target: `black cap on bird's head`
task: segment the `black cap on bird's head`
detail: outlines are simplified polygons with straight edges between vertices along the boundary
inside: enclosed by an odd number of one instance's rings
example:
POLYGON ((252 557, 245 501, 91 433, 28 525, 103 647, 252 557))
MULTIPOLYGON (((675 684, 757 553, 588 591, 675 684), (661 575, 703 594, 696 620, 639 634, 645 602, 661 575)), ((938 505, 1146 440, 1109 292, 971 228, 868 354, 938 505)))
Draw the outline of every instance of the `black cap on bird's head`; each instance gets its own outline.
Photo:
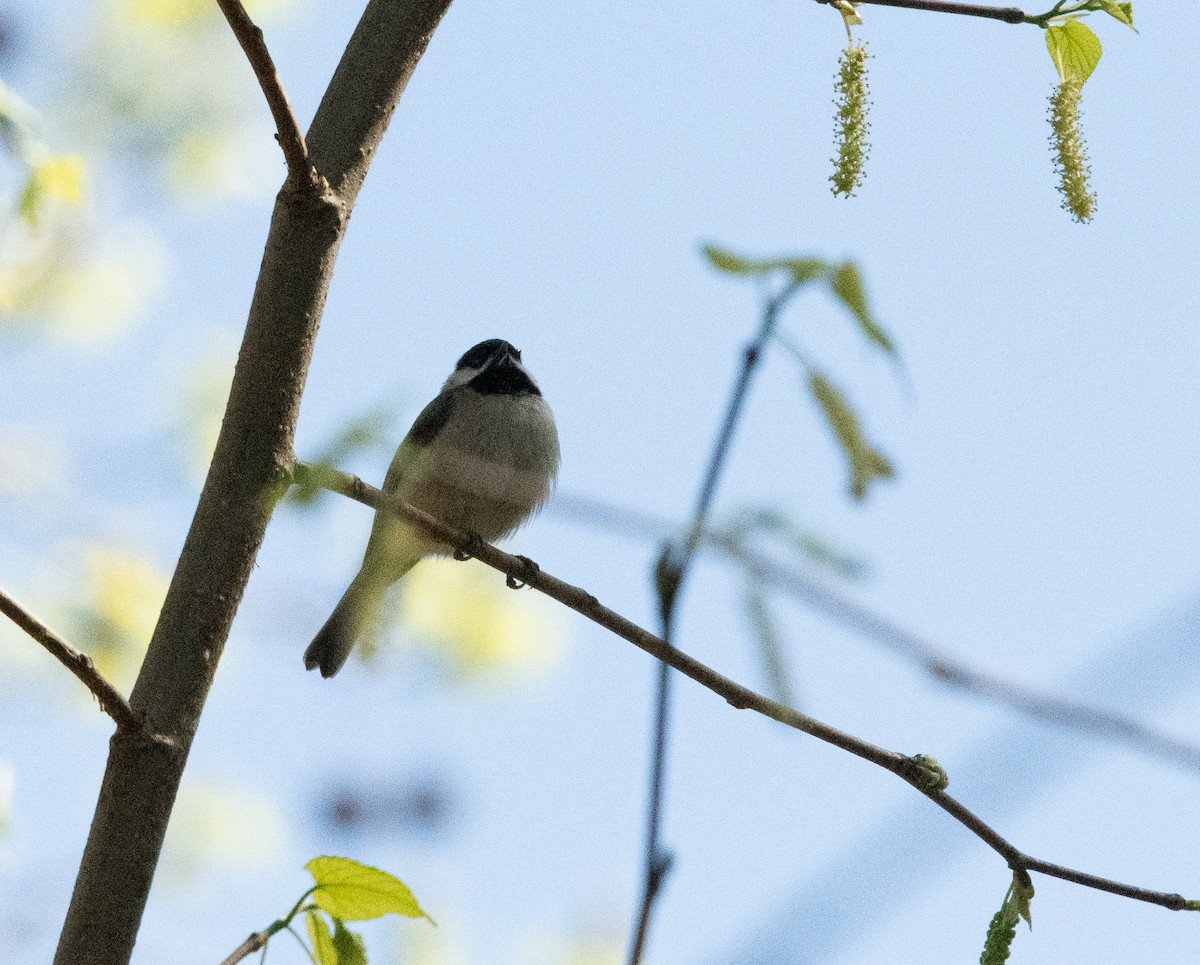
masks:
POLYGON ((522 354, 510 343, 502 339, 494 338, 478 343, 461 356, 457 363, 457 369, 482 369, 494 356, 498 360, 506 355, 519 362, 522 354))
POLYGON ((484 395, 541 395, 538 386, 521 365, 521 353, 510 343, 501 339, 491 339, 480 343, 470 349, 459 359, 454 379, 484 395))

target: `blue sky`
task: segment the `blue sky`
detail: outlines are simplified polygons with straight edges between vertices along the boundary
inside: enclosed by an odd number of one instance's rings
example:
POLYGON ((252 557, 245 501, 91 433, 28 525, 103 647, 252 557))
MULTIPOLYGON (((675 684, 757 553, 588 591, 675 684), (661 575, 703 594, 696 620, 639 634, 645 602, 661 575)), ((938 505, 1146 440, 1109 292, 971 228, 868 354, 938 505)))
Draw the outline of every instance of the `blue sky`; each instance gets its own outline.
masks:
MULTIPOLYGON (((495 335, 517 343, 558 416, 564 458, 559 487, 679 519, 688 509, 757 301, 751 286, 714 274, 697 254, 703 240, 746 253, 854 257, 863 271, 876 315, 900 345, 905 380, 862 344, 837 306, 815 291, 797 300, 784 324, 840 380, 899 474, 862 507, 847 502, 839 457, 784 353, 770 354, 755 386, 718 505, 774 503, 871 562, 871 579, 851 594, 979 667, 1124 709, 1184 737, 1197 732, 1195 663, 1183 658, 1164 682, 1154 619, 1194 597, 1200 484, 1197 444, 1197 83, 1178 3, 1136 6, 1140 34, 1093 16, 1106 53, 1084 92, 1084 121, 1100 208, 1092 225, 1075 225, 1057 205, 1044 116, 1055 73, 1035 28, 868 7, 873 151, 859 198, 831 197, 832 79, 845 36, 839 15, 814 3, 651 5, 457 3, 447 16, 413 79, 358 202, 320 332, 298 433, 301 458, 355 414, 383 400, 410 418, 466 346, 495 335)), ((314 853, 351 850, 404 876, 469 963, 533 962, 537 936, 594 931, 621 943, 638 881, 651 662, 636 650, 573 618, 563 664, 550 678, 482 691, 353 668, 330 685, 302 673, 299 653, 352 574, 370 514, 343 504, 315 516, 282 515, 273 523, 197 742, 189 777, 266 793, 291 817, 288 851, 257 872, 218 867, 188 886, 156 892, 135 961, 215 962, 304 889, 301 863, 314 853), (326 772, 385 782, 423 764, 445 769, 465 789, 463 811, 445 838, 341 839, 312 818, 326 772)), ((932 965, 973 960, 1007 883, 1003 862, 938 816, 908 831, 915 794, 885 773, 744 714, 682 683, 666 835, 678 858, 656 921, 650 962, 673 965, 740 959, 769 964, 770 935, 812 881, 835 882, 845 902, 801 905, 787 933, 815 936, 791 961, 932 965), (880 895, 836 874, 868 845, 883 868, 926 843, 951 855, 928 883, 919 865, 880 895)), ((1200 896, 1193 850, 1195 778, 1103 744, 1064 737, 946 692, 801 607, 780 605, 806 712, 889 748, 938 756, 964 800, 1027 851, 1100 874, 1200 896), (1034 786, 1013 802, 1002 791, 1025 766, 1034 786)), ((170 242, 172 272, 129 340, 88 350, 24 344, 0 360, 4 412, 67 438, 82 492, 69 514, 0 503, 5 588, 31 594, 47 536, 131 530, 167 565, 184 534, 195 493, 148 438, 163 424, 163 389, 186 356, 243 320, 266 231, 270 192, 231 206, 172 208, 127 194, 119 199, 170 242)), ((102 721, 5 692, 0 753, 17 771, 13 840, 0 874, 0 903, 31 899, 44 913, 26 960, 48 957, 93 804, 107 736, 102 721)), ((1192 919, 1038 878, 1034 931, 1020 933, 1014 961, 1038 963, 1189 960, 1197 931, 1192 919)), ((552 507, 510 545, 634 619, 652 623, 651 545, 583 529, 552 507)), ((267 25, 267 37, 300 117, 308 122, 358 5, 307 3, 267 25)), ((762 686, 730 571, 705 560, 688 590, 680 646, 739 680, 762 686)), ((350 467, 379 482, 387 457, 379 455, 350 467)), ((262 181, 282 177, 282 161, 264 153, 262 181)), ((42 64, 23 63, 28 88, 45 82, 42 64)), ((251 86, 249 68, 224 82, 251 86)))

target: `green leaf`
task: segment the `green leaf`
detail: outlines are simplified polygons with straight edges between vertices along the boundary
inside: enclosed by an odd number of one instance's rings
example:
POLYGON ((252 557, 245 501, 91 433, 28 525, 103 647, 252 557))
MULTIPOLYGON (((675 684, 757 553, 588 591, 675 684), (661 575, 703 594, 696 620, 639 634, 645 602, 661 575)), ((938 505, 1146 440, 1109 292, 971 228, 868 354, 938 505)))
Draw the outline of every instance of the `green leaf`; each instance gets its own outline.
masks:
POLYGON ((311 911, 305 915, 306 928, 313 948, 313 953, 316 965, 339 965, 339 955, 334 946, 333 939, 323 916, 317 912, 311 911))
POLYGON ((1099 40, 1089 28, 1077 20, 1071 20, 1059 25, 1051 25, 1046 28, 1046 46, 1062 81, 1076 81, 1082 84, 1088 79, 1101 58, 1102 48, 1099 40))
POLYGON ((429 917, 421 908, 407 886, 390 874, 347 858, 324 856, 311 859, 304 867, 312 874, 317 886, 312 895, 314 904, 332 917, 348 921, 370 920, 392 913, 412 918, 429 917))
POLYGON ((713 267, 720 271, 732 274, 751 275, 763 273, 759 263, 735 255, 710 244, 705 244, 702 249, 703 253, 713 267))
POLYGON ((334 918, 333 946, 337 953, 337 965, 368 965, 365 945, 360 935, 345 928, 344 921, 334 918))
POLYGON ((1032 927, 1030 907, 1034 892, 1033 884, 1027 872, 1016 871, 1000 908, 990 922, 979 965, 1003 965, 1009 958, 1018 923, 1023 919, 1032 927))
POLYGON ((897 352, 890 338, 872 318, 868 306, 864 287, 857 268, 853 262, 844 262, 830 273, 829 280, 831 291, 850 311, 869 340, 893 357, 897 357, 897 352))
POLYGON ((797 285, 802 285, 819 277, 823 277, 829 268, 825 261, 817 259, 793 259, 777 259, 770 263, 773 269, 787 270, 791 275, 793 283, 797 285))
POLYGON ((823 260, 808 258, 788 258, 750 259, 736 255, 707 243, 701 250, 713 267, 725 273, 747 276, 761 276, 780 271, 787 271, 795 284, 801 285, 824 275, 827 270, 827 265, 823 260))
POLYGON ((809 376, 810 390, 820 406, 850 465, 851 476, 849 489, 853 498, 860 501, 866 497, 872 484, 879 479, 893 478, 894 470, 889 461, 868 442, 863 433, 857 416, 843 395, 826 376, 814 369, 809 376))
POLYGON ((1012 892, 1012 906, 1018 919, 1024 919, 1031 930, 1032 927, 1031 910, 1031 903, 1034 896, 1034 888, 1032 882, 1027 873, 1015 873, 1012 892))
POLYGON ((1136 31, 1133 21, 1132 6, 1132 2, 1119 2, 1119 0, 1098 0, 1102 11, 1109 14, 1120 22, 1125 24, 1136 31))
POLYGON ((768 694, 779 703, 789 707, 796 707, 795 697, 785 656, 785 649, 776 619, 766 596, 754 580, 747 577, 744 584, 743 601, 746 615, 757 643, 767 684, 768 694))

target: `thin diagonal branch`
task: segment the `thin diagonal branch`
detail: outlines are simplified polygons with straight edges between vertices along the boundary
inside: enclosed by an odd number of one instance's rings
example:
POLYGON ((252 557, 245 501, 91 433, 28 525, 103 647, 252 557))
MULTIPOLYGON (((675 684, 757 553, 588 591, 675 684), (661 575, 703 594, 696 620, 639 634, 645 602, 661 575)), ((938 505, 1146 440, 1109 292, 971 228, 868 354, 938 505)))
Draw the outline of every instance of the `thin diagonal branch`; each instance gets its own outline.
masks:
MULTIPOLYGON (((709 533, 702 543, 739 567, 759 585, 768 586, 799 601, 843 627, 915 666, 940 684, 1059 727, 1117 743, 1194 772, 1200 772, 1200 746, 1156 730, 1129 715, 1039 689, 975 668, 945 649, 909 631, 794 566, 786 565, 748 548, 744 542, 718 533, 709 533)), ((568 518, 647 539, 663 539, 683 527, 656 516, 605 501, 558 492, 550 508, 568 518)))
MULTIPOLYGON (((1034 23, 1034 18, 1017 8, 1000 8, 970 3, 950 2, 946 0, 852 0, 857 3, 864 3, 984 18, 996 20, 1011 24, 1034 23)), ((838 0, 816 0, 816 2, 834 6, 838 0)))
POLYGON ((319 190, 321 186, 319 175, 311 160, 305 139, 265 42, 262 30, 252 21, 240 0, 216 0, 254 71, 275 122, 278 141, 284 155, 288 173, 286 186, 295 189, 319 190))
POLYGON ((4 591, 0 589, 0 611, 58 660, 88 688, 98 701, 101 710, 112 718, 120 733, 141 733, 144 729, 143 725, 122 694, 97 671, 90 657, 77 650, 57 635, 4 591))
POLYGON ((481 541, 477 536, 445 524, 401 500, 384 493, 352 475, 296 463, 292 481, 337 492, 373 508, 395 513, 431 536, 528 585, 605 628, 717 694, 734 708, 753 711, 839 748, 891 772, 922 793, 1004 858, 1011 869, 1035 871, 1080 885, 1175 910, 1200 910, 1200 902, 1190 901, 1177 894, 1155 891, 1094 876, 1026 855, 944 790, 948 780, 935 761, 922 755, 909 756, 878 747, 763 696, 726 677, 600 603, 594 595, 554 577, 524 557, 513 556, 481 541))

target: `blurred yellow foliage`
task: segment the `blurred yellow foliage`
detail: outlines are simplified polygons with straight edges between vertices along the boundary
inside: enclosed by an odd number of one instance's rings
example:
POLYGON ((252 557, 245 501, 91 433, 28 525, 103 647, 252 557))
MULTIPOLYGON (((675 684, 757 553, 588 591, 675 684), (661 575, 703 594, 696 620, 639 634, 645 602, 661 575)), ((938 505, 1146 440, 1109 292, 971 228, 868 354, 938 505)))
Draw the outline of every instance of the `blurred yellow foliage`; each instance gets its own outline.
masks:
POLYGON ((215 130, 200 130, 183 135, 165 160, 165 170, 170 186, 181 195, 203 200, 219 199, 223 197, 252 194, 256 189, 254 178, 247 175, 245 168, 247 146, 244 139, 235 133, 215 130))
POLYGON ((563 965, 620 965, 625 959, 623 951, 620 947, 595 941, 589 941, 577 945, 570 949, 563 965))
POLYGON ((445 559, 428 559, 416 566, 401 584, 400 614, 406 631, 441 651, 451 668, 470 676, 496 673, 537 674, 550 670, 560 658, 565 629, 559 610, 533 593, 508 590, 503 576, 475 562, 463 563, 445 559))
POLYGON ((0 239, 0 323, 46 326, 49 333, 63 341, 78 343, 93 342, 123 334, 161 284, 167 269, 167 255, 158 242, 145 233, 126 226, 102 236, 94 236, 78 214, 52 208, 44 211, 36 226, 23 221, 12 223, 0 239))
POLYGON ((237 334, 229 331, 218 331, 206 336, 204 346, 188 364, 188 368, 182 380, 184 389, 176 425, 185 460, 198 478, 202 479, 211 459, 220 430, 238 351, 237 334))
POLYGON ((167 577, 147 558, 129 549, 107 546, 92 545, 85 548, 83 554, 87 603, 77 611, 82 625, 76 640, 92 657, 100 672, 114 682, 123 683, 132 679, 150 640, 168 585, 167 577))
MULTIPOLYGON (((215 0, 118 0, 118 11, 132 19, 153 25, 185 28, 213 20, 223 20, 215 0)), ((243 5, 252 18, 261 19, 270 15, 284 6, 288 0, 245 0, 243 5)))
POLYGON ((43 205, 52 200, 76 204, 82 202, 84 194, 84 167, 82 159, 76 155, 58 155, 32 164, 25 187, 18 202, 19 215, 31 226, 37 223, 43 205))
POLYGON ((263 793, 212 784, 184 784, 169 824, 164 853, 164 870, 176 880, 190 878, 212 864, 249 872, 259 871, 282 856, 287 848, 286 821, 277 803, 263 793))

